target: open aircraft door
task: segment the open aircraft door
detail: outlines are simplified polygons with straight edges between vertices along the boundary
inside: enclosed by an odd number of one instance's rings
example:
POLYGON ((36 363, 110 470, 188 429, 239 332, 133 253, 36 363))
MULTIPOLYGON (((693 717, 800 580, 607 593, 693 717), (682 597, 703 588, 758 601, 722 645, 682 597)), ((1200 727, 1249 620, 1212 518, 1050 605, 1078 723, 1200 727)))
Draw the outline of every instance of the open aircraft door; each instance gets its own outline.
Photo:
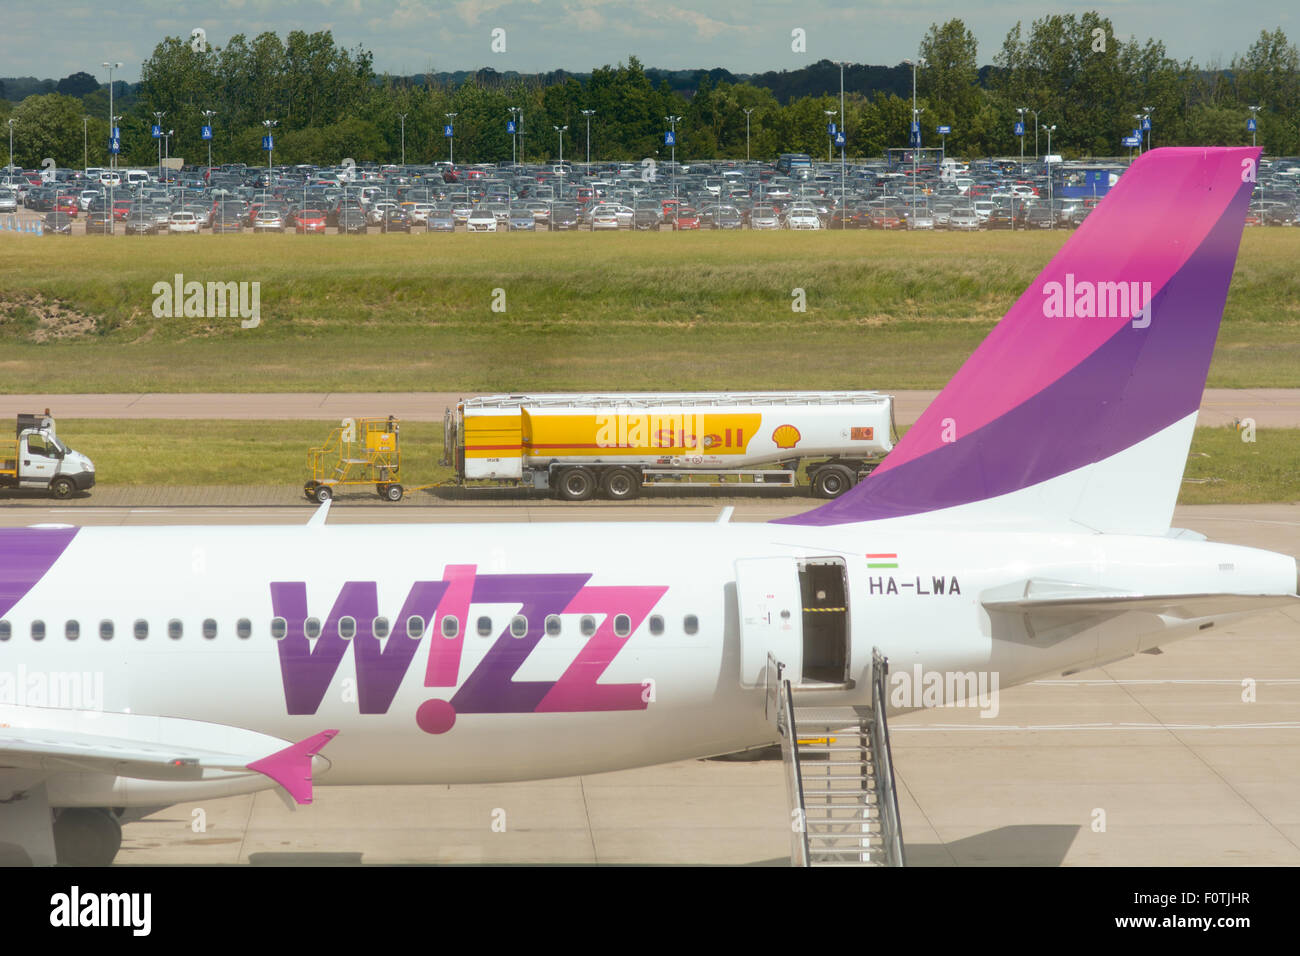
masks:
POLYGON ((786 674, 797 682, 802 671, 803 635, 801 592, 798 559, 791 557, 744 559, 736 561, 736 588, 740 623, 741 665, 740 684, 747 688, 764 686, 769 652, 786 667, 786 674))

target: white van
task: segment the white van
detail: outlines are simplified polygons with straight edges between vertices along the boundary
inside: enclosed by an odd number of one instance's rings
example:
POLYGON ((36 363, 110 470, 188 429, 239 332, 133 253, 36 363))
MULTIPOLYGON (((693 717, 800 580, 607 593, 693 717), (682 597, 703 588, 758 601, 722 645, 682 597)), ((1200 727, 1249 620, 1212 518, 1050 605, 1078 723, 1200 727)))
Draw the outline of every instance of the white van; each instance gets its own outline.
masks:
POLYGON ((142 185, 150 181, 150 176, 146 171, 139 169, 128 169, 125 174, 125 183, 130 186, 142 185))

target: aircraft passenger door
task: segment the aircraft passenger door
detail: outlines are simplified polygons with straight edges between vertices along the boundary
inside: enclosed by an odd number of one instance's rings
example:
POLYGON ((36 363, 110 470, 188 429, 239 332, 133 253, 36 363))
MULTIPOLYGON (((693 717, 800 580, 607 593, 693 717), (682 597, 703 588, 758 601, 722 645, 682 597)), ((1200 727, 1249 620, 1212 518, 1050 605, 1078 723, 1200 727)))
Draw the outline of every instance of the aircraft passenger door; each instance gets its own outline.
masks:
POLYGON ((741 649, 741 686, 748 688, 764 686, 769 652, 786 667, 785 676, 798 683, 802 672, 803 628, 799 566, 794 557, 742 559, 736 562, 736 586, 741 649))

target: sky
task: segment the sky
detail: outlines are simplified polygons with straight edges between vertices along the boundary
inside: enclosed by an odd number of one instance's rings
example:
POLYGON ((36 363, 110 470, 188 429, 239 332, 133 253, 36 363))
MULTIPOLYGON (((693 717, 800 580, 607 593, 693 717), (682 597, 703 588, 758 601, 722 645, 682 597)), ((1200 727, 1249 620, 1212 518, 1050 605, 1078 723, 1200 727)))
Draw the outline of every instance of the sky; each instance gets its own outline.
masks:
POLYGON ((164 36, 191 37, 198 28, 218 47, 237 33, 331 30, 338 44, 371 50, 378 73, 410 74, 489 67, 528 73, 562 69, 580 73, 636 55, 646 66, 674 69, 722 67, 737 73, 799 68, 822 59, 891 65, 914 55, 929 25, 960 17, 978 38, 980 64, 991 62, 1009 28, 1051 14, 1096 10, 1110 19, 1119 38, 1161 39, 1171 56, 1205 65, 1225 65, 1257 39, 1261 30, 1281 27, 1292 42, 1300 41, 1300 8, 1270 0, 1237 0, 1231 4, 1193 0, 1103 0, 1046 4, 1001 0, 975 4, 941 0, 483 0, 38 0, 5 0, 0 6, 0 75, 57 79, 81 70, 107 81, 106 59, 124 63, 113 78, 137 81, 141 63, 164 36), (804 50, 793 50, 795 31, 804 31, 804 50))

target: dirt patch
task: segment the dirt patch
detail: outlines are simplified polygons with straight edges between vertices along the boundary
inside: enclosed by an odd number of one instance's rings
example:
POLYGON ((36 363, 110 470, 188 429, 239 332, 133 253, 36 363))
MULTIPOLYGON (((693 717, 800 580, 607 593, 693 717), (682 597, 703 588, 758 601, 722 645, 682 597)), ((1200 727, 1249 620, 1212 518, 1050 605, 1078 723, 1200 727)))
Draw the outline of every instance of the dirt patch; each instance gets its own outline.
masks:
POLYGON ((95 335, 99 330, 99 319, 38 295, 22 297, 7 297, 0 300, 0 333, 8 333, 35 343, 41 343, 83 338, 95 335))

